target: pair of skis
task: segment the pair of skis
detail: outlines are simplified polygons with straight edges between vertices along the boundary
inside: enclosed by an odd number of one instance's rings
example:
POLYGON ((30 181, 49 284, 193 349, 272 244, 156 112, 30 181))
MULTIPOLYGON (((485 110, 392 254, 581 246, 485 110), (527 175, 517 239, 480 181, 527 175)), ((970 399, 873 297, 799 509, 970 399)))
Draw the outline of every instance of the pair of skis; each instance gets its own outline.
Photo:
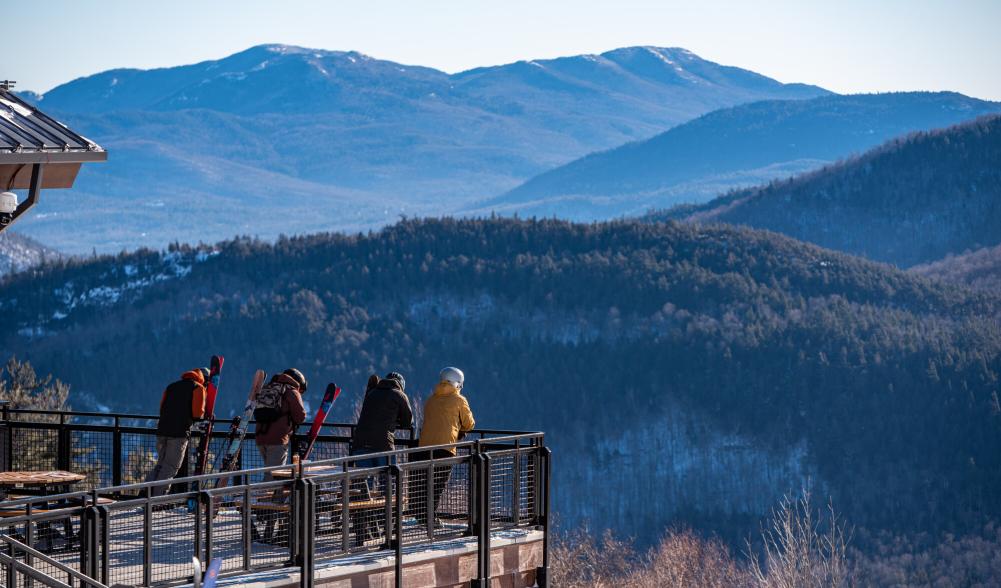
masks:
MULTIPOLYGON (((220 457, 213 471, 220 473, 233 471, 237 468, 241 447, 256 407, 257 396, 263 387, 267 374, 262 370, 256 370, 250 392, 242 414, 235 417, 232 422, 225 446, 226 450, 220 457)), ((220 478, 217 483, 217 487, 225 486, 229 478, 220 478)))
MULTIPOLYGON (((257 370, 253 379, 251 389, 243 413, 233 419, 224 447, 226 448, 217 460, 214 473, 224 473, 236 470, 239 463, 240 452, 256 407, 257 397, 263 387, 267 374, 262 370, 257 370)), ((300 454, 301 461, 307 459, 313 448, 320 431, 341 389, 331 382, 326 389, 320 406, 315 416, 307 438, 306 446, 300 454)), ((202 467, 200 473, 204 473, 204 464, 207 460, 207 442, 211 434, 211 420, 209 426, 199 448, 198 459, 202 467)), ((218 389, 218 375, 216 375, 210 396, 213 410, 218 389)), ((188 511, 195 512, 197 501, 193 498, 188 500, 188 511)), ((217 479, 217 487, 224 487, 228 482, 228 476, 217 479)), ((213 367, 217 358, 213 356, 213 367)), ((222 357, 218 363, 221 369, 222 357)), ((209 404, 207 399, 207 413, 209 404)))

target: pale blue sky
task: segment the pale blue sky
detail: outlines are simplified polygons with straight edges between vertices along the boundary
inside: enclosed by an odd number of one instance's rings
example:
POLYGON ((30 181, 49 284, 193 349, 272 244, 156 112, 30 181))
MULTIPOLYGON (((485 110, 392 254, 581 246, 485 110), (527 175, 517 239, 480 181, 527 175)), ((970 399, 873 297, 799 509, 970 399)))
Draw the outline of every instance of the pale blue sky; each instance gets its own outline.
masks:
POLYGON ((73 78, 116 67, 162 67, 219 58, 257 44, 276 42, 326 49, 357 50, 376 57, 452 71, 525 59, 598 52, 629 45, 681 46, 716 62, 743 67, 782 80, 817 84, 842 93, 899 90, 954 90, 977 97, 1001 100, 1001 0, 867 0, 670 1, 610 0, 606 2, 549 0, 522 1, 358 0, 353 2, 286 0, 199 1, 175 0, 169 2, 50 0, 29 3, 0 0, 5 22, 0 77, 18 80, 18 89, 44 91, 73 78))

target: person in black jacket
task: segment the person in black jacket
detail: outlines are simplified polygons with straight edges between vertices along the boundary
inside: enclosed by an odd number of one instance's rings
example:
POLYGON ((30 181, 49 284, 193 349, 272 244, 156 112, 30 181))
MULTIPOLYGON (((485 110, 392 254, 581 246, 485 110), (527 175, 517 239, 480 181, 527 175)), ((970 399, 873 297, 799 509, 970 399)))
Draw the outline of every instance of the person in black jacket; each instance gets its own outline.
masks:
MULTIPOLYGON (((390 372, 381 380, 376 376, 370 377, 357 424, 352 435, 351 455, 362 455, 395 450, 395 432, 397 428, 412 426, 413 415, 409 400, 405 393, 405 378, 397 372, 390 372)), ((367 520, 354 523, 355 546, 364 545, 366 541, 381 538, 382 530, 377 522, 367 520)), ((371 489, 368 478, 352 483, 351 491, 358 494, 357 499, 371 500, 371 489)), ((380 457, 359 459, 353 462, 356 467, 367 468, 389 465, 388 457, 380 457)))
MULTIPOLYGON (((146 479, 147 482, 172 479, 177 473, 186 455, 191 425, 196 421, 204 418, 206 395, 205 385, 209 376, 209 368, 199 368, 183 373, 180 380, 169 385, 162 394, 157 430, 157 463, 146 479)), ((159 485, 151 490, 153 496, 165 495, 170 485, 159 485)))
MULTIPOLYGON (((370 378, 370 386, 365 395, 360 415, 352 437, 352 455, 361 455, 395 450, 395 429, 412 426, 413 415, 409 400, 405 393, 405 378, 397 372, 391 372, 376 382, 370 378)), ((360 467, 375 467, 389 464, 386 458, 357 460, 356 464, 360 467)))

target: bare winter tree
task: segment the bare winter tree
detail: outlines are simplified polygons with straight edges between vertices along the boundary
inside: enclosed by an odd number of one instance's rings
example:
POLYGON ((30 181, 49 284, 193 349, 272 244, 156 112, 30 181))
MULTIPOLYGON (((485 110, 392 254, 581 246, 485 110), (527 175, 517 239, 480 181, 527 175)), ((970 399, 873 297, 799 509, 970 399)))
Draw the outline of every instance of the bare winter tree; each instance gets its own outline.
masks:
POLYGON ((69 386, 50 375, 40 378, 29 362, 19 362, 15 357, 11 357, 0 372, 0 400, 8 401, 11 409, 57 410, 69 410, 68 404, 69 386))
POLYGON ((822 521, 814 515, 810 492, 804 489, 798 500, 787 496, 773 512, 770 527, 762 529, 763 553, 754 555, 751 559, 751 570, 760 588, 849 588, 856 584, 847 560, 847 545, 851 538, 831 505, 828 505, 828 521, 822 521))

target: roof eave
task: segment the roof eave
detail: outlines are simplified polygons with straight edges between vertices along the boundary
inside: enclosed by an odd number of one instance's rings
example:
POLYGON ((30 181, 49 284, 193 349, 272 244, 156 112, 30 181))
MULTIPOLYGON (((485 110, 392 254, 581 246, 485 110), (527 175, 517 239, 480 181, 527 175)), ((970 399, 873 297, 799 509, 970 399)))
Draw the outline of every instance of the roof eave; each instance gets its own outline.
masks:
POLYGON ((25 152, 0 152, 0 164, 18 164, 77 163, 102 162, 107 160, 107 151, 75 151, 57 152, 33 151, 25 152))

